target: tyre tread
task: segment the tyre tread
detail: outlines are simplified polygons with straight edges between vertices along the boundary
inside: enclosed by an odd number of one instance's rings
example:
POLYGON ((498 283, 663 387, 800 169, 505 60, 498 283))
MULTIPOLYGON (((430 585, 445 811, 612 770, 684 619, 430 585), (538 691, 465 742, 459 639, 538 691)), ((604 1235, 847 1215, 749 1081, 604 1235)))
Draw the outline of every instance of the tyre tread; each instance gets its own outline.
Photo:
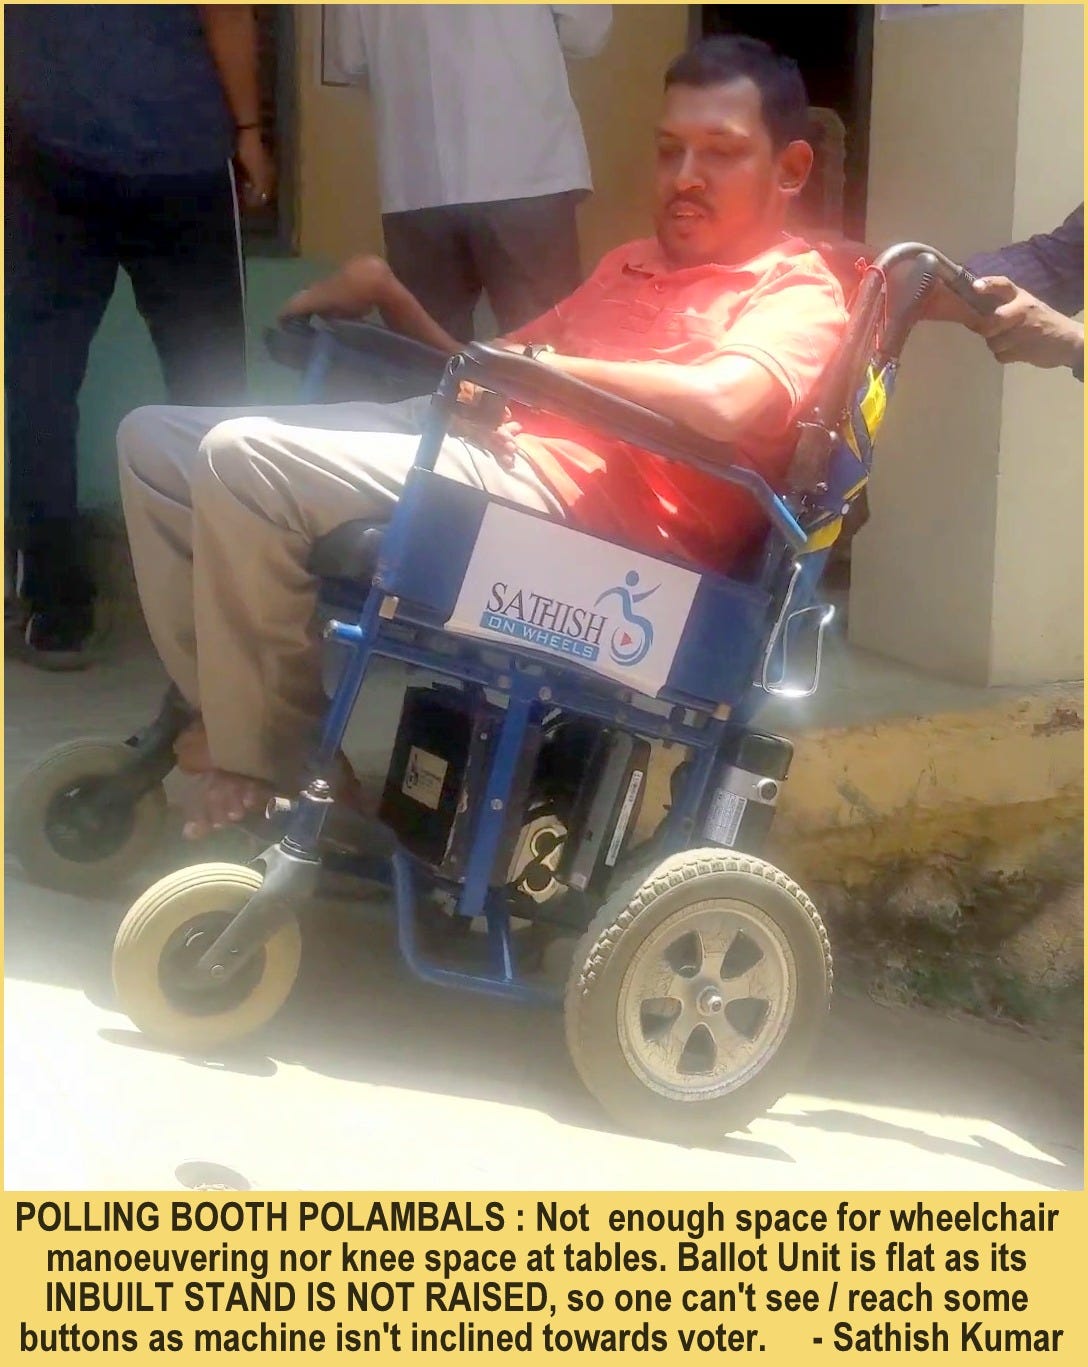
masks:
MULTIPOLYGON (((783 1090, 762 1072, 737 1091, 699 1105, 663 1101, 647 1091, 642 1102, 623 1100, 609 1071, 601 1072, 607 1049, 588 1024, 589 999, 607 990, 601 981, 624 939, 659 898, 700 878, 740 873, 785 892, 814 932, 824 973, 822 997, 829 1002, 833 986, 833 963, 829 937, 816 907, 796 882, 778 868, 757 857, 724 849, 693 849, 673 855, 617 884, 577 945, 565 995, 565 1030, 569 1054, 581 1079, 607 1111, 627 1127, 657 1138, 681 1142, 720 1137, 724 1130, 742 1128, 772 1105, 783 1090)), ((772 1057, 766 1073, 777 1073, 778 1055, 772 1057)))
POLYGON ((577 988, 582 995, 591 990, 599 973, 617 946, 620 936, 631 927, 641 912, 660 895, 697 877, 711 874, 739 872, 758 877, 790 894, 804 910, 821 940, 827 972, 827 990, 833 990, 833 961, 829 937, 819 912, 802 888, 778 868, 753 856, 705 850, 669 856, 649 878, 643 873, 635 875, 612 893, 583 936, 575 952, 575 963, 582 955, 577 988), (612 908, 622 900, 623 904, 618 915, 612 908))

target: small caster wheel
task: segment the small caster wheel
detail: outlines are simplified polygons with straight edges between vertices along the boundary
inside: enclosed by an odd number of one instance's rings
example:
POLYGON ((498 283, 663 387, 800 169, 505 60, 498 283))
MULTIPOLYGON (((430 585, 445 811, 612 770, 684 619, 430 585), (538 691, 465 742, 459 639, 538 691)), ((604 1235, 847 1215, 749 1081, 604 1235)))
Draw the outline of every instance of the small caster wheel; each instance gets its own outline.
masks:
POLYGON ((297 976, 301 955, 301 935, 294 918, 281 925, 268 941, 219 982, 196 973, 196 966, 203 954, 262 884, 262 873, 250 867, 227 864, 206 864, 179 870, 158 881, 132 906, 118 929, 113 951, 113 979, 120 1009, 151 1039, 182 1051, 220 1046, 256 1031, 274 1016, 288 998, 297 976))
POLYGON ((33 882, 65 892, 99 892, 111 886, 151 851, 160 837, 166 813, 166 801, 161 782, 131 800, 105 800, 101 782, 116 773, 132 760, 132 749, 122 742, 80 739, 57 746, 20 780, 9 800, 6 833, 9 847, 33 882))

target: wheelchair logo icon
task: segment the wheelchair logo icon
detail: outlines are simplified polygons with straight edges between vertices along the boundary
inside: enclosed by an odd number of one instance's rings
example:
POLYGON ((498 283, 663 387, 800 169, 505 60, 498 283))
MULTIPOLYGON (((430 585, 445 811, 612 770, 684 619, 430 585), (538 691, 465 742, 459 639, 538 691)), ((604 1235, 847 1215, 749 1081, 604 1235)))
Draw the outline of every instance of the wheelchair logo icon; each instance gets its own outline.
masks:
POLYGON ((620 666, 633 667, 645 659, 653 645, 654 631, 652 623, 646 618, 635 613, 634 607, 653 595, 661 585, 637 593, 633 592, 640 581, 638 573, 632 569, 625 577, 625 584, 611 588, 600 595, 593 606, 597 607, 614 596, 618 598, 624 621, 613 631, 609 647, 612 660, 620 666))

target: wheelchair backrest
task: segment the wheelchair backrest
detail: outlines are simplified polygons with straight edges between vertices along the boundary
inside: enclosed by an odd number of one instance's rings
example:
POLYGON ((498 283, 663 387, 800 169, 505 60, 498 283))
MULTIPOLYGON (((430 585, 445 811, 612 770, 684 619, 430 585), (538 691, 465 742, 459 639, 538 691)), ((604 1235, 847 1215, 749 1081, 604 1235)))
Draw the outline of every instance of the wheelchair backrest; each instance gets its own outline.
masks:
POLYGON ((810 538, 803 555, 830 549, 859 505, 871 470, 875 442, 893 392, 900 353, 924 301, 926 290, 913 270, 896 272, 890 279, 872 265, 877 253, 866 244, 840 240, 815 244, 843 286, 848 302, 848 323, 845 333, 798 422, 798 440, 789 474, 790 491, 803 509, 802 521, 810 538))

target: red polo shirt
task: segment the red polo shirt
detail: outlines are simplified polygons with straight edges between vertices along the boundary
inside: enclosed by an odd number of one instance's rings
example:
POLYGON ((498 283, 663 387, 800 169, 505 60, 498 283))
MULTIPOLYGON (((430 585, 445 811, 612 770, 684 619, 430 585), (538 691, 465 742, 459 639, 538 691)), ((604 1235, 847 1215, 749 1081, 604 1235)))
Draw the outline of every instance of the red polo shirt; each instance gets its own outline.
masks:
MULTIPOLYGON (((799 238, 788 237, 744 264, 672 268, 653 239, 632 242, 608 253, 584 284, 547 314, 509 336, 514 341, 548 343, 564 354, 615 361, 646 361, 690 365, 729 355, 747 356, 765 367, 788 395, 788 412, 774 423, 751 431, 739 444, 744 456, 774 485, 781 483, 791 451, 789 429, 841 338, 847 318, 841 286, 821 257, 799 238)), ((553 488, 575 525, 605 537, 623 539, 641 548, 724 569, 765 522, 752 498, 736 487, 558 417, 518 407, 513 415, 525 428, 518 444, 543 480, 553 488)))

